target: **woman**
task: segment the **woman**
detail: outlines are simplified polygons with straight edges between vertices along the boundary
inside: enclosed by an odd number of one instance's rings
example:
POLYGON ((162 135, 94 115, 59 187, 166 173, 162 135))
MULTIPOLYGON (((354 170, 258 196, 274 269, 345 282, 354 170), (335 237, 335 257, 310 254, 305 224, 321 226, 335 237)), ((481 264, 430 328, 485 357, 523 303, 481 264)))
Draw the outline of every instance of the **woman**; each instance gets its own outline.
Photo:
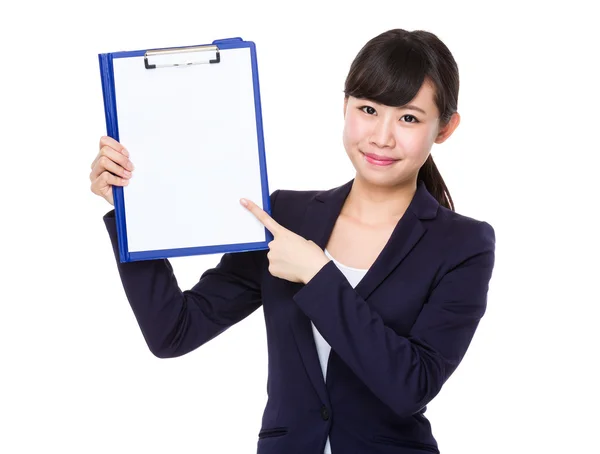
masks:
MULTIPOLYGON (((275 235, 267 250, 224 254, 218 266, 205 272, 192 290, 180 291, 167 259, 119 263, 114 210, 104 216, 125 292, 151 351, 160 358, 180 356, 193 350, 263 306, 268 339, 268 398, 258 442, 258 453, 406 453, 439 452, 424 410, 462 360, 486 307, 487 292, 494 264, 495 235, 491 225, 455 213, 450 195, 429 153, 433 144, 445 141, 458 126, 458 67, 446 46, 433 34, 422 31, 390 30, 370 40, 353 61, 345 85, 343 143, 356 171, 355 179, 328 191, 275 191, 271 196, 272 218, 250 201, 241 201, 275 235)), ((99 153, 91 168, 92 191, 112 202, 112 185, 126 185, 133 169, 121 144, 103 136, 99 153)))

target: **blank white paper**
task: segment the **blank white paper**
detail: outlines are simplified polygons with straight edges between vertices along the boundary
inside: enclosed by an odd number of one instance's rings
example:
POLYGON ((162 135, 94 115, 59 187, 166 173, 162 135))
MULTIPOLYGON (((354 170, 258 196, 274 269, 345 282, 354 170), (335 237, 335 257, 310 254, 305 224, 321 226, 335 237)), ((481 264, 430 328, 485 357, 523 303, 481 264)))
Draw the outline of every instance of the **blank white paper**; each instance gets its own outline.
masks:
POLYGON ((117 113, 120 141, 128 150, 135 169, 129 185, 123 188, 129 252, 234 244, 265 241, 265 229, 238 201, 244 196, 262 207, 262 196, 254 92, 250 48, 221 50, 221 63, 145 69, 143 57, 117 58, 113 60, 117 113))

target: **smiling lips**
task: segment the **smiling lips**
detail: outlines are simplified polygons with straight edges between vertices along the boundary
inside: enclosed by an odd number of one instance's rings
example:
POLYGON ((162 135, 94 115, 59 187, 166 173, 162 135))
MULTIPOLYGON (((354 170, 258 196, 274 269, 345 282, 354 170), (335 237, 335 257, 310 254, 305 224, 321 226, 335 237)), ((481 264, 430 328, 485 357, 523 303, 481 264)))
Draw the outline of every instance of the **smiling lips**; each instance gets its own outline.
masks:
POLYGON ((368 162, 375 165, 382 166, 388 166, 399 160, 371 153, 363 153, 364 156, 367 161, 368 162))

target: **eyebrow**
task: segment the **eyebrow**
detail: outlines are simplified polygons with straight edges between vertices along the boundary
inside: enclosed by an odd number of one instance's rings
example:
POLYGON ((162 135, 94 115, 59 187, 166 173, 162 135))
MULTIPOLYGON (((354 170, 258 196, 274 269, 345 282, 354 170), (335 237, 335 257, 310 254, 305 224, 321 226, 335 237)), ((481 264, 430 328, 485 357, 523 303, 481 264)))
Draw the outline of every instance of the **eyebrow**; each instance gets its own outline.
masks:
POLYGON ((415 110, 422 113, 425 115, 427 115, 427 113, 422 109, 414 105, 405 105, 397 108, 400 109, 415 110))

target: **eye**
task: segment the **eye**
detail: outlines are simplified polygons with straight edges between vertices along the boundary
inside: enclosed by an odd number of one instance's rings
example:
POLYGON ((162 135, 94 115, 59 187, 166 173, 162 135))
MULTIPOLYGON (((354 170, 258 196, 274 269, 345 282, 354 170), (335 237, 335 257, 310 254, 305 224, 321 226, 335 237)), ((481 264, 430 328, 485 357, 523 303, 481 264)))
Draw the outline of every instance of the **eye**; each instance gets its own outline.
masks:
POLYGON ((369 115, 372 115, 376 113, 376 111, 373 107, 369 106, 363 106, 358 108, 361 110, 369 115))
POLYGON ((407 114, 400 118, 407 118, 407 117, 413 120, 415 121, 406 121, 409 123, 419 123, 419 120, 415 117, 413 115, 407 114))

